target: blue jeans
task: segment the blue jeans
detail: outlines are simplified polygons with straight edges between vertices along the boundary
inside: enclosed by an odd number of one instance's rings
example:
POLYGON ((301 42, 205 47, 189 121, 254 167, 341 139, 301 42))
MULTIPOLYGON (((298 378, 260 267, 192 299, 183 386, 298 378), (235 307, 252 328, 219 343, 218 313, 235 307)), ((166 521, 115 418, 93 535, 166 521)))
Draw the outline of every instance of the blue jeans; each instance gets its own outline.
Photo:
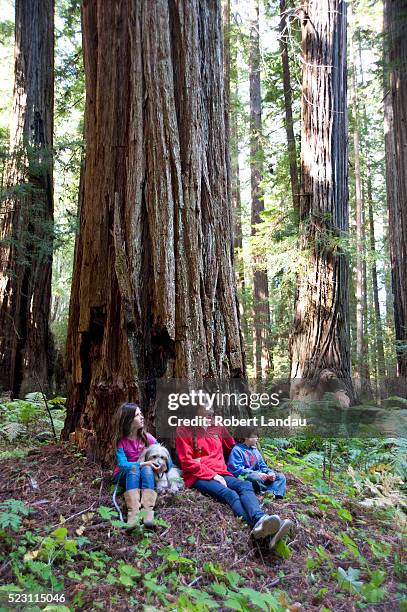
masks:
POLYGON ((132 467, 126 468, 122 468, 113 478, 113 483, 115 484, 119 483, 126 491, 130 489, 155 489, 155 481, 153 471, 150 466, 145 466, 141 468, 139 464, 135 463, 132 467))
POLYGON ((255 494, 251 483, 245 480, 241 480, 232 476, 225 475, 223 476, 228 486, 225 487, 215 480, 196 480, 193 487, 205 495, 207 495, 225 504, 229 505, 236 516, 241 517, 252 527, 256 524, 259 519, 265 514, 260 507, 258 500, 255 494))
POLYGON ((272 493, 276 496, 284 497, 286 490, 286 477, 281 473, 276 473, 276 477, 274 481, 270 482, 269 481, 265 482, 259 477, 258 473, 246 475, 246 479, 252 483, 254 490, 258 493, 263 493, 268 492, 272 493))

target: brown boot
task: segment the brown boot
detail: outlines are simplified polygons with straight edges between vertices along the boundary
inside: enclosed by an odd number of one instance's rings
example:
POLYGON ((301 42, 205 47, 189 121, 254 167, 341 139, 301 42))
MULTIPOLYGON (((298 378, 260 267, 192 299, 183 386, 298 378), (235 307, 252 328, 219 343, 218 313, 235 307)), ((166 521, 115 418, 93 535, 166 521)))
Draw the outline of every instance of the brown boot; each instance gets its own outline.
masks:
POLYGON ((143 522, 145 526, 151 528, 155 526, 154 517, 154 508, 157 496, 157 492, 153 489, 141 489, 141 505, 146 514, 144 518, 143 522))
POLYGON ((138 513, 140 510, 140 489, 130 489, 125 492, 124 495, 128 511, 127 524, 127 528, 130 529, 134 527, 138 522, 138 513))

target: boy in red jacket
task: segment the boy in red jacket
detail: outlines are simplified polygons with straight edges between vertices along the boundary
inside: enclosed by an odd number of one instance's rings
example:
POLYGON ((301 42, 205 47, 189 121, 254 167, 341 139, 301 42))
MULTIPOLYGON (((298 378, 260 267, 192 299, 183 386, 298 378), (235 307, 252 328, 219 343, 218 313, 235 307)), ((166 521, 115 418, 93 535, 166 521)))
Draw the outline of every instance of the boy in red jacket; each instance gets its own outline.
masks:
MULTIPOLYGON (((251 533, 256 540, 275 534, 273 538, 273 547, 287 532, 287 521, 283 521, 285 526, 284 533, 280 534, 282 523, 278 516, 265 514, 262 510, 250 482, 236 478, 227 470, 224 453, 228 455, 235 443, 233 438, 224 427, 215 426, 211 424, 207 427, 189 427, 182 426, 177 429, 176 440, 176 447, 183 474, 183 478, 186 486, 195 488, 202 493, 230 506, 235 515, 244 519, 252 529, 251 533)), ((208 417, 208 413, 204 407, 199 407, 198 415, 208 417)), ((290 528, 294 525, 290 522, 290 528)))

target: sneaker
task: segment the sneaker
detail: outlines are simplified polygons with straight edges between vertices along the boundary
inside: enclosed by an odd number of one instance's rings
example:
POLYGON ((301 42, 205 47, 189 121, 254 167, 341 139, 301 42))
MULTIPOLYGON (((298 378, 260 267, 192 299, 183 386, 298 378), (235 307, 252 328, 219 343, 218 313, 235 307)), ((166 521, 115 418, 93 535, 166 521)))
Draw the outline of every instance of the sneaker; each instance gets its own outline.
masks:
POLYGON ((281 521, 278 515, 269 515, 265 514, 259 519, 251 531, 251 535, 256 539, 260 539, 274 534, 280 530, 281 521))
POLYGON ((270 541, 269 547, 270 549, 274 548, 278 541, 288 534, 290 530, 294 529, 294 524, 291 520, 287 519, 286 519, 281 522, 280 528, 278 530, 273 536, 270 541))

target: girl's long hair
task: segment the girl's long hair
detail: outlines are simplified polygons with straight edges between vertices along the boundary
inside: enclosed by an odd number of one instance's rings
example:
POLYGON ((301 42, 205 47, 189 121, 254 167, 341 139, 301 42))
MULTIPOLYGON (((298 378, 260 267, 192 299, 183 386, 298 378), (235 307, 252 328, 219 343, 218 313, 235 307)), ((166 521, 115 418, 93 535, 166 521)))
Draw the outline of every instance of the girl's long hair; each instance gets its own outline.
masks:
MULTIPOLYGON (((116 443, 119 439, 128 437, 130 433, 132 423, 134 419, 136 412, 140 408, 138 404, 132 403, 123 403, 119 408, 117 413, 116 424, 116 443)), ((148 442, 147 435, 144 429, 142 428, 137 431, 137 437, 142 440, 145 446, 148 446, 148 442)))

